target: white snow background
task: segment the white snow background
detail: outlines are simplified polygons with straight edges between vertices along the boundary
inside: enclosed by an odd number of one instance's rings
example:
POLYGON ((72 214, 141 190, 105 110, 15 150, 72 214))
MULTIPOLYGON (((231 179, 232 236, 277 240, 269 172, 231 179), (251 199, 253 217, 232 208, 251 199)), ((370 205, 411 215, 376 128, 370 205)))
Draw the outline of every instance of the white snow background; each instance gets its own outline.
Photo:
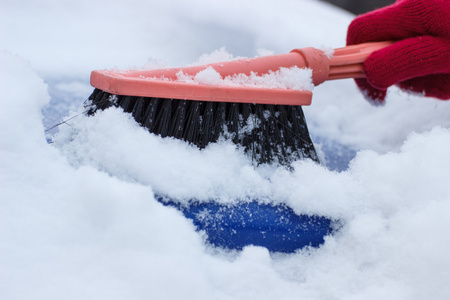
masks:
POLYGON ((450 187, 450 103, 406 94, 396 89, 391 89, 385 106, 375 107, 364 100, 351 80, 328 82, 314 89, 313 104, 304 110, 312 136, 324 162, 321 166, 308 161, 297 162, 293 173, 270 166, 254 168, 246 156, 227 143, 215 144, 201 151, 180 141, 153 136, 135 124, 132 118, 116 109, 107 110, 91 118, 79 116, 58 127, 59 131, 46 134, 45 129, 75 114, 90 93, 89 74, 92 69, 188 65, 205 54, 251 57, 268 50, 278 54, 300 47, 339 47, 344 45, 346 29, 353 16, 324 3, 311 0, 246 1, 242 0, 147 1, 27 0, 2 0, 0 10, 1 71, 0 86, 0 299, 384 299, 450 299, 450 293, 450 187), (191 222, 176 210, 159 204, 153 197, 154 193, 164 193, 175 198, 227 201, 246 196, 289 205, 299 213, 318 214, 341 220, 344 227, 317 249, 306 249, 290 255, 271 254, 264 248, 250 246, 239 252, 226 252, 206 246, 191 222), (55 143, 47 143, 50 134, 55 143))

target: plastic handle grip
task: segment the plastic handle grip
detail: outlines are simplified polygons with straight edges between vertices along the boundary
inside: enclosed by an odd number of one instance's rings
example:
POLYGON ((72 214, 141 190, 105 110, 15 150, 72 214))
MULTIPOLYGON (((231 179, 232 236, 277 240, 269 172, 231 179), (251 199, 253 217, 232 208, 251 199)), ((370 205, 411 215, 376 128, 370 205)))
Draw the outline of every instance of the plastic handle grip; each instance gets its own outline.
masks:
POLYGON ((363 66, 364 62, 373 52, 384 48, 394 43, 391 41, 385 41, 381 42, 374 42, 355 45, 339 48, 334 50, 334 56, 329 59, 330 70, 327 80, 350 78, 364 78, 365 76, 363 66))

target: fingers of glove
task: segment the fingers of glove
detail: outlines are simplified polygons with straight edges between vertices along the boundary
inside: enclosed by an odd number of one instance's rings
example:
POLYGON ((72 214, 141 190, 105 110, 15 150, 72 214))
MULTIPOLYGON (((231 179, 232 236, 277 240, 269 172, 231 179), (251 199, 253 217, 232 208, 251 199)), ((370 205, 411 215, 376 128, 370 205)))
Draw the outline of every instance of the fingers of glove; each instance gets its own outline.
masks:
POLYGON ((352 21, 348 28, 347 35, 347 45, 350 45, 374 41, 393 40, 400 39, 393 36, 403 23, 403 17, 399 17, 397 5, 392 5, 382 9, 373 11, 363 15, 359 16, 352 21), (391 32, 395 27, 395 33, 391 32))
POLYGON ((395 40, 400 40, 411 37, 425 35, 429 35, 445 37, 450 37, 450 1, 446 0, 404 0, 398 1, 392 5, 357 17, 350 25, 347 34, 347 44, 349 45, 372 41, 395 40))
MULTIPOLYGON (((435 74, 422 77, 418 77, 401 82, 398 84, 399 88, 405 91, 421 94, 428 97, 432 97, 444 100, 450 100, 450 74, 435 74)), ((383 104, 387 93, 387 89, 378 89, 374 87, 365 79, 355 79, 356 84, 366 99, 371 103, 375 105, 379 105, 383 104)))
MULTIPOLYGON (((388 47, 375 52, 367 58, 364 64, 364 68, 368 82, 374 87, 378 89, 386 89, 390 86, 416 77, 421 77, 433 74, 450 74, 450 39, 439 38, 428 36, 411 38, 399 41, 388 47)), ((433 83, 426 82, 434 87, 433 83)), ((420 83, 420 78, 415 83, 420 83)))
POLYGON ((375 105, 378 105, 383 104, 386 96, 387 90, 385 89, 378 89, 372 86, 366 79, 362 78, 357 78, 359 79, 355 79, 355 81, 359 89, 365 98, 371 103, 375 105))
POLYGON ((401 82, 397 85, 403 90, 422 94, 428 97, 432 97, 437 98, 443 100, 450 100, 450 74, 435 74, 422 77, 415 78, 401 82))

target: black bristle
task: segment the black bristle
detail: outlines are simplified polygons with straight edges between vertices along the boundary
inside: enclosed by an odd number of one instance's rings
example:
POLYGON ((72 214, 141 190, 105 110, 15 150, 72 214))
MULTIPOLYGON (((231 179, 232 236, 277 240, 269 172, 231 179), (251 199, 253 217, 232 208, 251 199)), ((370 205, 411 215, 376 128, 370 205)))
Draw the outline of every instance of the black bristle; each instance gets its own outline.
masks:
POLYGON ((162 136, 163 137, 165 137, 169 135, 170 125, 172 122, 172 105, 173 99, 168 99, 163 102, 160 110, 159 113, 156 118, 156 122, 155 133, 162 136))
POLYGON ((257 154, 259 157, 259 161, 262 163, 268 163, 272 157, 271 153, 272 147, 266 145, 274 145, 271 140, 270 132, 272 119, 269 117, 270 111, 271 105, 258 106, 257 119, 262 123, 259 125, 258 136, 257 140, 260 142, 256 145, 257 154))
POLYGON ((188 111, 186 125, 186 129, 184 133, 183 140, 187 141, 196 145, 202 148, 204 147, 199 139, 201 128, 202 121, 201 116, 201 109, 202 101, 191 101, 188 111))
POLYGON ((170 131, 169 135, 173 137, 178 139, 182 139, 184 135, 184 132, 186 123, 186 119, 188 102, 185 100, 179 100, 178 103, 174 109, 173 120, 170 131))
POLYGON ((124 111, 128 113, 131 113, 133 110, 134 106, 136 103, 137 97, 127 96, 119 96, 118 105, 123 108, 124 111))
POLYGON ((214 129, 215 103, 211 102, 207 102, 205 106, 204 104, 204 109, 201 130, 199 139, 200 145, 200 147, 205 147, 211 142, 215 142, 213 139, 213 133, 212 133, 214 129))
POLYGON ((159 108, 164 99, 158 98, 145 98, 148 103, 149 101, 147 108, 145 112, 143 121, 142 121, 141 125, 146 128, 151 132, 155 132, 156 124, 156 120, 159 113, 159 108))
POLYGON ((96 110, 103 110, 108 108, 114 105, 113 101, 111 101, 114 96, 106 92, 102 91, 98 89, 95 89, 91 96, 89 98, 90 103, 87 105, 91 105, 87 115, 91 115, 95 114, 96 110))
POLYGON ((223 102, 219 102, 215 104, 216 108, 215 112, 214 123, 212 131, 212 141, 215 142, 218 140, 224 129, 224 126, 226 126, 226 106, 227 104, 223 102))
POLYGON ((240 120, 239 115, 240 117, 239 110, 239 103, 230 103, 228 106, 228 110, 226 116, 225 124, 227 124, 229 134, 230 133, 231 133, 232 141, 236 144, 240 143, 239 142, 239 126, 240 120))
POLYGON ((134 107, 132 109, 132 115, 137 122, 141 124, 143 123, 144 118, 146 110, 148 103, 143 97, 140 97, 136 99, 134 107))
POLYGON ((98 110, 103 110, 112 106, 120 106, 126 113, 131 113, 137 122, 151 132, 164 137, 172 137, 183 140, 200 148, 204 148, 210 143, 216 142, 221 136, 231 140, 243 148, 257 164, 271 163, 275 162, 279 164, 288 166, 295 160, 308 158, 318 162, 318 158, 313 144, 310 138, 303 112, 301 106, 248 104, 170 99, 137 97, 129 96, 116 96, 100 90, 96 89, 89 98, 89 106, 88 115, 93 115, 98 110))

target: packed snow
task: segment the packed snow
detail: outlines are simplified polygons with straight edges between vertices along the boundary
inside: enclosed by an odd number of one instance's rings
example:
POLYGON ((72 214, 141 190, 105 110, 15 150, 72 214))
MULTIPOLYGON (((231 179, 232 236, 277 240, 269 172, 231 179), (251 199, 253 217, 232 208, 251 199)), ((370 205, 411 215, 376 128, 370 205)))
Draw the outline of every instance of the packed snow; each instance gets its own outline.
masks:
POLYGON ((279 89, 289 89, 301 91, 311 91, 315 88, 312 82, 312 70, 308 68, 299 68, 295 66, 290 68, 281 68, 276 71, 270 71, 264 74, 259 74, 252 72, 248 75, 240 73, 224 77, 211 66, 210 66, 194 75, 185 74, 181 69, 177 74, 177 81, 192 84, 199 84, 221 86, 247 86, 260 88, 279 89))
POLYGON ((450 208, 450 157, 450 103, 408 94, 392 88, 384 106, 376 107, 365 101, 351 80, 327 82, 314 89, 313 104, 304 109, 311 135, 321 155, 322 165, 307 161, 296 161, 292 171, 270 165, 254 167, 248 157, 233 145, 223 141, 201 150, 174 139, 164 139, 150 134, 135 123, 131 116, 116 109, 108 109, 88 118, 82 114, 82 104, 92 90, 88 83, 90 70, 116 67, 125 68, 148 65, 188 65, 215 52, 250 57, 258 55, 258 49, 269 49, 275 53, 285 53, 294 48, 313 46, 318 48, 343 46, 347 27, 353 16, 321 2, 312 0, 206 1, 73 1, 67 0, 7 1, 1 3, 0 111, 0 299, 409 299, 448 299, 450 295, 450 237, 448 233, 450 208), (289 205, 298 213, 317 214, 340 220, 343 227, 319 248, 305 249, 292 254, 269 253, 265 248, 250 246, 237 253, 213 248, 204 243, 204 236, 176 209, 164 206, 154 199, 154 194, 164 194, 184 202, 194 197, 204 202, 212 199, 226 203, 245 197, 289 205), (45 129, 68 119, 51 132, 45 129))

